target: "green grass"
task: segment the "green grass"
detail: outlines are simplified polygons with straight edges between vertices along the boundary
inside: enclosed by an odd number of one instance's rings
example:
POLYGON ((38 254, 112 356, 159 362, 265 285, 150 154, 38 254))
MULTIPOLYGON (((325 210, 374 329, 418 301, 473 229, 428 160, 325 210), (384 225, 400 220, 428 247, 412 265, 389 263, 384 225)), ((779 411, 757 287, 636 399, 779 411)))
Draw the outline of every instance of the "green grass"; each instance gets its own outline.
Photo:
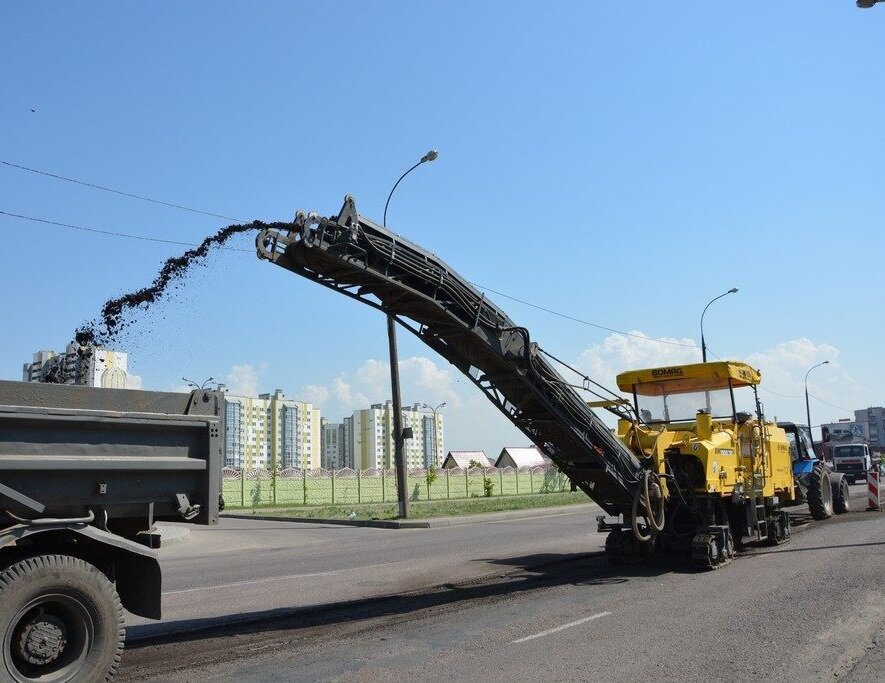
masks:
MULTIPOLYGON (((436 501, 419 501, 410 503, 410 518, 419 519, 435 517, 464 515, 513 510, 551 507, 591 502, 583 492, 537 494, 522 496, 502 496, 436 501)), ((398 511, 396 503, 379 504, 337 505, 313 506, 261 507, 231 510, 233 514, 254 514, 315 519, 374 519, 389 520, 398 518, 398 511)))

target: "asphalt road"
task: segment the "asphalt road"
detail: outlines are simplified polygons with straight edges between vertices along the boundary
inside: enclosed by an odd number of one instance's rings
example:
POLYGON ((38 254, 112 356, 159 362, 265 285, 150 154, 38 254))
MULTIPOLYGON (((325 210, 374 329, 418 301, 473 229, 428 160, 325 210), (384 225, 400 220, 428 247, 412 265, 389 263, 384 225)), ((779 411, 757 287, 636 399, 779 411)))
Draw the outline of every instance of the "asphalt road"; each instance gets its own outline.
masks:
POLYGON ((602 548, 602 537, 596 533, 595 515, 603 513, 596 505, 588 504, 468 517, 462 526, 425 529, 384 529, 287 522, 223 519, 219 527, 192 527, 188 540, 160 550, 163 577, 163 620, 158 623, 127 614, 127 641, 240 620, 253 620, 289 610, 389 595, 485 576, 522 562, 526 556, 562 553, 579 553, 602 548))
POLYGON ((122 680, 234 680, 238 681, 361 680, 690 680, 883 680, 885 668, 885 521, 882 514, 858 512, 798 529, 789 544, 747 552, 721 570, 697 573, 672 562, 613 570, 601 554, 603 537, 593 530, 593 513, 562 510, 560 516, 428 530, 390 530, 306 527, 278 529, 274 523, 223 532, 250 546, 224 549, 210 542, 199 555, 200 540, 171 549, 163 564, 176 591, 211 583, 216 589, 194 592, 171 592, 172 610, 192 609, 198 594, 201 614, 234 614, 243 603, 252 605, 249 624, 186 623, 174 618, 161 627, 168 632, 190 626, 212 627, 157 639, 145 628, 124 655, 122 680), (226 570, 228 559, 243 557, 254 578, 279 580, 239 585, 243 565, 226 570))

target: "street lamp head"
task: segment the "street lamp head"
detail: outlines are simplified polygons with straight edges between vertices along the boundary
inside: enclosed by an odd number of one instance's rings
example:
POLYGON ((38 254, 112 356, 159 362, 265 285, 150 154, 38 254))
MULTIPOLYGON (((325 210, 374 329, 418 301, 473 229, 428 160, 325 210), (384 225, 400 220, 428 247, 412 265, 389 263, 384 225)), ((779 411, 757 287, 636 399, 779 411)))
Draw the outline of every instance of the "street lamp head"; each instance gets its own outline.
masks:
POLYGON ((385 205, 383 215, 382 226, 386 228, 386 217, 389 204, 392 196, 400 183, 408 174, 421 165, 434 160, 438 158, 439 154, 437 150, 429 150, 419 161, 404 172, 394 184, 388 195, 385 205))
POLYGON ((871 8, 881 0, 856 0, 856 6, 859 8, 871 8))
POLYGON ((821 363, 823 364, 827 364, 831 361, 828 360, 826 360, 821 363))
POLYGON ((197 389, 205 389, 208 384, 214 381, 214 377, 210 377, 204 380, 202 384, 199 384, 192 380, 182 376, 182 380, 186 382, 188 386, 197 389))
POLYGON ((738 288, 734 287, 727 291, 713 298, 707 303, 702 312, 700 321, 701 335, 701 342, 702 360, 705 364, 707 361, 707 349, 704 334, 704 317, 708 308, 716 301, 730 294, 738 292, 738 288))

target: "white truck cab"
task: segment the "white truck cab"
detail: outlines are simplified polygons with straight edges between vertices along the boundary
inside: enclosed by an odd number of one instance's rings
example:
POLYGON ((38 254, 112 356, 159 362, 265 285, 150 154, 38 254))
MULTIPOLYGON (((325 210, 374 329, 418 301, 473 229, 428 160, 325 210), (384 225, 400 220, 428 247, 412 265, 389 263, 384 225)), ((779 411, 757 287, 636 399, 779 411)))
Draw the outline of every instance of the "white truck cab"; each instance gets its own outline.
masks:
POLYGON ((839 444, 832 447, 833 470, 844 474, 851 484, 866 478, 866 474, 872 467, 871 457, 869 446, 865 444, 839 444))

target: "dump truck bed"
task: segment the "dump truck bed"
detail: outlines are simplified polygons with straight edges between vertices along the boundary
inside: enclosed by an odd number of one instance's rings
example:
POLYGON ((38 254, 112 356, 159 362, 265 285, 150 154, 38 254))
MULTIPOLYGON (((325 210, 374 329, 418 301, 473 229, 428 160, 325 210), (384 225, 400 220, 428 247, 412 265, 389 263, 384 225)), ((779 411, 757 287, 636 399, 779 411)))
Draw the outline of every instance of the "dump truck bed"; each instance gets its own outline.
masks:
POLYGON ((0 494, 0 508, 27 518, 73 518, 94 514, 99 525, 110 522, 112 526, 146 529, 156 520, 185 520, 201 524, 214 524, 218 522, 220 477, 223 454, 223 393, 199 390, 190 394, 108 389, 77 386, 0 381, 0 483, 5 487, 0 494), (25 498, 33 500, 44 506, 38 515, 25 498))

